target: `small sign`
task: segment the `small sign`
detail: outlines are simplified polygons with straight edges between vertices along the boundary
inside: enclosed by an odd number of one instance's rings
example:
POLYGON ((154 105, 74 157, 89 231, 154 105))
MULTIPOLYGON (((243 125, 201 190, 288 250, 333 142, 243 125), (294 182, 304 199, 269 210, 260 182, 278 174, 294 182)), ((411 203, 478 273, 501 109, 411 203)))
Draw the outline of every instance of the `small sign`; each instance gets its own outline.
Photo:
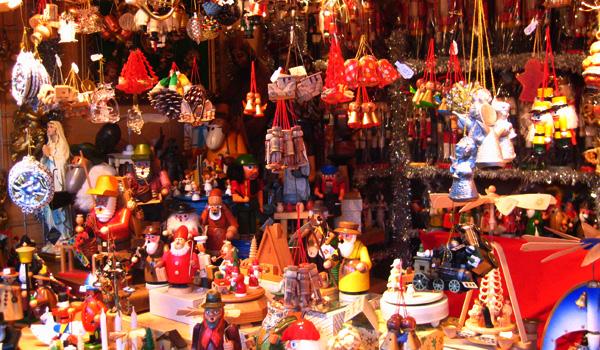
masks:
POLYGON ((414 75, 414 71, 407 65, 396 60, 395 65, 396 67, 401 76, 405 79, 411 79, 414 75))
POLYGON ((289 71, 292 76, 296 76, 303 77, 307 76, 307 73, 305 67, 302 65, 294 67, 290 68, 289 67, 289 71))

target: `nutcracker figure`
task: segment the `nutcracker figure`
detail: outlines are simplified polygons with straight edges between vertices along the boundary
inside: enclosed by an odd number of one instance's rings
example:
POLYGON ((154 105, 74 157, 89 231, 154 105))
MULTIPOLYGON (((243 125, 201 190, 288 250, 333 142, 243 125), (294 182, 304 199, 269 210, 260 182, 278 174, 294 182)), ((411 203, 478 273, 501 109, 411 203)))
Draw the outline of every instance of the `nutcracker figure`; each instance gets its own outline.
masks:
POLYGON ((237 233, 238 223, 235 217, 226 205, 222 202, 222 192, 218 189, 213 189, 208 196, 208 206, 205 208, 200 217, 200 223, 206 228, 206 236, 208 236, 206 247, 210 255, 218 255, 225 240, 230 240, 234 238, 237 233))
POLYGON ((135 264, 139 262, 143 265, 146 285, 148 289, 159 287, 167 284, 167 274, 164 267, 157 267, 167 249, 166 245, 161 238, 162 234, 160 224, 155 223, 146 227, 143 232, 145 239, 144 246, 137 249, 136 253, 132 258, 132 262, 135 264))
POLYGON ((194 326, 193 332, 191 350, 241 350, 241 341, 238 328, 234 325, 227 322, 224 317, 224 304, 222 301, 220 293, 211 289, 207 294, 205 303, 201 306, 204 310, 204 318, 202 322, 194 326))
MULTIPOLYGON (((328 218, 339 217, 341 214, 341 202, 344 200, 346 183, 340 175, 336 166, 332 165, 325 165, 321 167, 321 173, 319 178, 318 176, 315 186, 314 193, 316 197, 324 201, 326 207, 328 212, 328 218)), ((333 224, 332 220, 328 220, 331 227, 333 224)))
POLYGON ((250 234, 252 235, 256 233, 258 216, 258 212, 263 213, 263 187, 262 182, 258 177, 259 175, 258 164, 251 154, 246 154, 238 156, 235 163, 228 167, 228 176, 231 181, 232 193, 232 197, 239 226, 239 232, 241 235, 250 234))
POLYGON ((368 292, 370 285, 370 281, 369 272, 372 266, 369 254, 366 246, 356 238, 362 233, 358 230, 358 224, 350 221, 341 221, 338 227, 334 230, 338 235, 339 240, 338 249, 343 259, 341 263, 339 275, 339 285, 340 297, 347 295, 359 295, 368 292))
POLYGON ((17 280, 19 274, 12 268, 4 268, 0 274, 0 278, 2 278, 2 282, 0 285, 0 310, 4 315, 4 319, 9 322, 17 321, 23 319, 24 315, 21 293, 17 280))
POLYGON ((185 293, 190 290, 189 285, 192 281, 193 277, 199 266, 197 256, 188 244, 188 241, 191 237, 186 226, 180 226, 175 233, 174 238, 169 250, 165 252, 162 259, 157 266, 166 268, 167 274, 167 279, 169 283, 169 292, 178 293, 185 293))
POLYGON ((109 175, 101 175, 97 180, 94 188, 90 188, 87 193, 95 196, 95 204, 92 209, 87 218, 86 227, 90 230, 100 239, 99 243, 110 240, 114 240, 116 249, 121 250, 129 249, 130 243, 130 237, 131 233, 130 228, 131 209, 124 207, 119 208, 117 198, 119 194, 117 177, 109 175))
POLYGON ((136 144, 132 158, 134 165, 135 177, 138 185, 149 185, 153 195, 159 193, 164 197, 168 195, 170 191, 171 183, 169 176, 166 170, 161 170, 157 173, 153 171, 153 161, 154 159, 150 145, 146 144, 136 144))

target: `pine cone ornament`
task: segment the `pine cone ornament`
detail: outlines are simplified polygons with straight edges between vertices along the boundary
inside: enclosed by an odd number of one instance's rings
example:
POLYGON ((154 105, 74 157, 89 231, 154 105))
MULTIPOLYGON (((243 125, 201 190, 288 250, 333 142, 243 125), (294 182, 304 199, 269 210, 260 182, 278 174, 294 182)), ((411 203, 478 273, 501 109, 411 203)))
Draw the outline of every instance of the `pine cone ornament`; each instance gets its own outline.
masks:
POLYGON ((153 108, 166 116, 170 119, 174 120, 178 120, 181 113, 182 96, 175 91, 167 88, 164 88, 149 94, 150 102, 153 108))
POLYGON ((192 111, 195 111, 199 107, 203 105, 206 99, 206 92, 204 88, 198 85, 194 85, 186 92, 184 98, 188 103, 192 111))

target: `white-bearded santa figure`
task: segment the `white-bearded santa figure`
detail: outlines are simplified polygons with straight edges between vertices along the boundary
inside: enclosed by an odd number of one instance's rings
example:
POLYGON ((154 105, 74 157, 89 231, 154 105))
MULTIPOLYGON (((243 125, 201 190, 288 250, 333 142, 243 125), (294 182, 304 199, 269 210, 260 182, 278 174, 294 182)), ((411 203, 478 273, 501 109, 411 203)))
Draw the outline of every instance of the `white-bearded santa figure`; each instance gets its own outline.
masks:
POLYGON ((169 285, 169 291, 174 293, 185 292, 189 291, 189 284, 192 283, 193 277, 199 266, 197 254, 193 254, 192 248, 189 246, 188 241, 190 238, 189 232, 185 226, 181 226, 175 231, 174 238, 169 250, 164 253, 161 262, 156 266, 165 267, 167 274, 167 278, 169 285))
POLYGON ((170 215, 167 220, 166 229, 168 235, 173 236, 176 230, 181 226, 186 226, 192 238, 200 235, 199 228, 199 221, 200 217, 198 213, 192 208, 188 205, 184 203, 178 203, 170 215))

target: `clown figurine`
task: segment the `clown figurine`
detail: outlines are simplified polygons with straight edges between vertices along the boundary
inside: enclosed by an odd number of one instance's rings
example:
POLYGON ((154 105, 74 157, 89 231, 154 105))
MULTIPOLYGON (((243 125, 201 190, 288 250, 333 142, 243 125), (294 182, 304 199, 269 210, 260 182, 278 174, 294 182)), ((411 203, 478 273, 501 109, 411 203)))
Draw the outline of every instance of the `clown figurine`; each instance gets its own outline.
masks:
POLYGON ((236 236, 238 227, 238 222, 227 206, 223 204, 221 190, 217 189, 213 189, 208 196, 208 205, 204 210, 201 215, 200 221, 203 226, 207 228, 206 235, 208 236, 207 247, 208 253, 212 255, 218 255, 218 253, 221 249, 224 240, 231 240, 236 236))
MULTIPOLYGON (((223 259, 219 266, 219 270, 223 277, 224 276, 229 277, 234 266, 235 267, 239 267, 239 261, 237 248, 229 241, 224 241, 221 249, 219 257, 223 259)), ((213 257, 213 261, 218 259, 213 257)))
POLYGON ((139 248, 136 253, 132 258, 132 263, 142 262, 144 269, 144 274, 146 286, 149 289, 167 285, 167 274, 164 267, 157 267, 167 249, 167 247, 161 239, 161 232, 159 223, 155 223, 146 227, 143 232, 145 239, 144 246, 139 248))
MULTIPOLYGON (((317 178, 314 191, 315 196, 319 199, 324 201, 326 207, 328 212, 327 218, 339 217, 341 214, 341 204, 345 195, 345 182, 339 174, 337 167, 333 165, 325 165, 321 167, 321 175, 317 178)), ((332 226, 333 222, 330 219, 328 223, 332 226)))
POLYGON ((227 322, 224 317, 224 304, 222 301, 220 293, 211 289, 207 294, 205 303, 201 306, 204 310, 204 315, 202 323, 194 325, 191 348, 193 350, 241 350, 241 341, 238 328, 234 325, 227 322))
POLYGON ((244 235, 248 234, 252 235, 256 233, 258 216, 258 212, 263 213, 263 188, 261 180, 258 179, 259 173, 258 164, 255 159, 251 154, 245 154, 238 157, 235 162, 228 169, 228 176, 231 180, 232 194, 232 198, 235 205, 235 210, 239 227, 239 234, 244 235))
POLYGON ((165 252, 162 259, 157 266, 166 268, 167 278, 169 285, 169 292, 176 294, 185 293, 191 291, 190 284, 193 281, 193 277, 199 266, 197 255, 193 251, 187 242, 191 237, 186 226, 180 226, 175 233, 169 250, 165 252))
MULTIPOLYGON (((361 295, 367 293, 370 287, 370 281, 369 272, 372 266, 369 254, 366 246, 356 238, 362 233, 358 230, 358 224, 350 221, 341 221, 338 227, 334 231, 338 236, 339 240, 338 249, 342 258, 339 273, 339 281, 340 301, 344 301, 344 296, 347 300, 354 299, 350 296, 361 295)), ((330 268, 332 265, 329 260, 324 263, 324 268, 330 268)))
POLYGON ((100 239, 99 243, 105 242, 109 240, 114 240, 116 249, 121 250, 129 249, 130 243, 130 226, 131 209, 126 207, 118 208, 117 200, 119 195, 118 182, 116 176, 106 175, 101 175, 97 180, 94 188, 90 188, 87 193, 95 196, 95 204, 92 211, 88 214, 86 226, 91 231, 100 239))

